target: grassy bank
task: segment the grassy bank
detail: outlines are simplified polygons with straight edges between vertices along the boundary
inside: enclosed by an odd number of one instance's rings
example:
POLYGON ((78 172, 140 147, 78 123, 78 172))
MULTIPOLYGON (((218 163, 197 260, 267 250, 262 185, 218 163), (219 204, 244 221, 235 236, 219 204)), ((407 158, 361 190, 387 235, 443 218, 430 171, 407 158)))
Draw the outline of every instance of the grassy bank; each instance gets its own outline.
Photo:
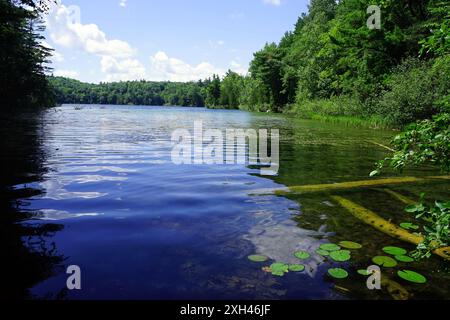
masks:
POLYGON ((284 112, 286 114, 305 119, 309 119, 328 122, 341 124, 346 126, 363 127, 367 127, 381 129, 392 129, 397 128, 383 116, 374 114, 368 114, 367 110, 369 109, 367 105, 364 105, 356 99, 345 97, 334 97, 330 99, 310 100, 306 100, 289 106, 284 112))

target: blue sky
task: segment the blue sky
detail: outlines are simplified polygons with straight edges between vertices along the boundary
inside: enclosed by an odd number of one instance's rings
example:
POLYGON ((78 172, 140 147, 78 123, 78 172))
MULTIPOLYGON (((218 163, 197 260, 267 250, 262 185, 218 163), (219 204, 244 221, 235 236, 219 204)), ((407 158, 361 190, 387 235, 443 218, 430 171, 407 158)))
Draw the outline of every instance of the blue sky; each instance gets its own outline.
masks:
POLYGON ((89 82, 112 81, 142 79, 153 80, 188 81, 206 77, 214 73, 222 74, 229 68, 241 73, 246 73, 253 53, 261 48, 267 42, 278 41, 287 30, 292 30, 299 15, 307 10, 308 0, 95 0, 61 0, 50 12, 46 20, 46 45, 56 50, 52 62, 55 75, 62 75, 89 82))

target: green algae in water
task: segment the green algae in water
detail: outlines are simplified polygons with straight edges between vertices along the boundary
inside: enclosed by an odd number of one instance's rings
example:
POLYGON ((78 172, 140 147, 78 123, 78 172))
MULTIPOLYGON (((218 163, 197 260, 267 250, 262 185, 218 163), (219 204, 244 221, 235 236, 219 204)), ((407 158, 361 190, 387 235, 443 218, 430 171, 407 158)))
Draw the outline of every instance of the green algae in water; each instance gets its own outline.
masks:
POLYGON ((289 271, 296 272, 303 272, 301 271, 305 270, 305 266, 301 264, 292 264, 290 265, 289 266, 289 271))
POLYGON ((329 243, 327 244, 322 244, 320 247, 321 250, 332 251, 337 251, 341 249, 341 247, 335 244, 329 243))
POLYGON ((298 251, 294 253, 294 256, 299 259, 302 260, 308 259, 310 256, 310 254, 308 252, 304 251, 298 251))
POLYGON ((338 279, 343 279, 348 277, 348 272, 345 270, 341 268, 333 268, 328 270, 328 274, 332 277, 338 279))
POLYGON ((400 270, 402 271, 398 271, 397 273, 399 277, 405 280, 413 283, 422 284, 427 282, 427 279, 422 275, 416 272, 409 270, 400 270))
POLYGON ((334 261, 339 262, 344 262, 350 260, 351 256, 351 254, 349 250, 337 250, 339 251, 334 251, 330 253, 330 256, 334 261))
POLYGON ((380 266, 391 268, 391 267, 395 267, 397 264, 397 263, 393 258, 386 256, 375 256, 372 260, 374 263, 380 266))
POLYGON ((251 255, 247 257, 249 258, 248 259, 253 262, 264 262, 270 259, 266 256, 262 255, 251 255))
POLYGON ((387 246, 382 249, 385 253, 396 256, 404 255, 408 252, 404 249, 399 247, 391 246, 387 246))
POLYGON ((340 246, 347 249, 358 249, 362 248, 362 245, 358 243, 351 241, 341 241, 340 243, 339 241, 339 246, 340 246))

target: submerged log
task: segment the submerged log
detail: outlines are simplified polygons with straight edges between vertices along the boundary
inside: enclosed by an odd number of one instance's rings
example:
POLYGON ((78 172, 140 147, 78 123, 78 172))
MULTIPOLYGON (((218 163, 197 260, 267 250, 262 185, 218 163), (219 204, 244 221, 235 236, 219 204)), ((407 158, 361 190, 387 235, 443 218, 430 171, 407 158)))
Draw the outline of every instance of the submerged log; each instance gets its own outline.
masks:
POLYGON ((401 194, 389 189, 383 189, 383 191, 389 194, 403 203, 407 205, 410 205, 415 203, 418 201, 413 201, 413 200, 401 194))
POLYGON ((371 187, 389 185, 427 182, 435 180, 446 180, 450 179, 450 176, 435 176, 433 177, 426 177, 422 178, 414 177, 398 177, 382 179, 367 180, 346 182, 339 183, 323 184, 314 185, 294 186, 289 187, 288 190, 284 189, 276 190, 274 194, 281 195, 285 195, 291 193, 301 193, 299 194, 308 193, 329 191, 351 189, 365 187, 371 187))
MULTIPOLYGON (((378 230, 394 238, 417 245, 423 242, 425 240, 422 236, 410 233, 386 220, 375 213, 349 200, 339 196, 332 196, 332 199, 338 203, 343 207, 349 211, 352 215, 367 224, 371 225, 378 230)), ((442 257, 447 260, 450 260, 450 247, 445 247, 434 250, 433 253, 442 257)))

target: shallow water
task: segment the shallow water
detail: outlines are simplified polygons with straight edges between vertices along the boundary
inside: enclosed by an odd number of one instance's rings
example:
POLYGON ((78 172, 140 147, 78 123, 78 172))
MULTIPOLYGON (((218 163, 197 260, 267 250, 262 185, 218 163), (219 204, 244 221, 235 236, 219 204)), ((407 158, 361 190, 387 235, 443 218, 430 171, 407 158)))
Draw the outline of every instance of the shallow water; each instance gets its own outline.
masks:
MULTIPOLYGON (((414 246, 394 240, 355 219, 323 193, 283 197, 264 192, 288 186, 366 180, 374 162, 384 157, 387 151, 373 142, 387 144, 394 132, 346 127, 312 121, 297 120, 279 115, 254 114, 238 111, 169 107, 109 106, 85 106, 80 110, 68 104, 45 112, 35 119, 34 135, 11 144, 21 144, 27 156, 37 158, 35 167, 15 166, 8 173, 17 197, 21 198, 14 210, 19 212, 19 225, 28 230, 21 235, 22 246, 10 246, 10 250, 27 251, 26 256, 13 262, 13 280, 23 276, 31 281, 22 281, 18 295, 41 299, 362 299, 392 299, 387 290, 371 291, 367 289, 364 277, 356 274, 356 270, 371 265, 371 257, 382 254, 383 245, 398 245, 412 251, 414 246), (202 120, 205 128, 253 128, 280 129, 280 169, 277 176, 262 176, 258 167, 245 165, 175 165, 171 160, 171 135, 174 129, 183 128, 193 131, 194 121, 202 120), (362 244, 363 248, 354 253, 350 262, 336 263, 315 254, 306 262, 306 271, 277 278, 260 270, 272 262, 299 263, 293 254, 296 250, 314 251, 321 243, 351 240, 362 244), (67 291, 65 267, 78 264, 82 271, 82 291, 67 291), (344 267, 351 276, 344 280, 332 280, 326 275, 329 267, 344 267), (265 263, 250 262, 246 256, 255 253, 267 255, 272 260, 265 263), (22 265, 33 258, 29 268, 22 265), (38 141, 34 146, 31 139, 38 141)), ((427 261, 402 264, 383 273, 385 277, 402 286, 410 298, 447 298, 450 289, 448 267, 442 260, 434 257, 427 261), (396 277, 396 271, 404 268, 419 271, 429 279, 426 285, 409 284, 396 277)), ((337 193, 397 223, 412 219, 402 212, 404 205, 378 187, 357 189, 337 193)), ((414 199, 423 191, 431 197, 450 198, 448 182, 388 187, 414 199)), ((430 170, 406 172, 416 176, 436 174, 430 170)), ((18 154, 4 154, 12 163, 18 154)))

